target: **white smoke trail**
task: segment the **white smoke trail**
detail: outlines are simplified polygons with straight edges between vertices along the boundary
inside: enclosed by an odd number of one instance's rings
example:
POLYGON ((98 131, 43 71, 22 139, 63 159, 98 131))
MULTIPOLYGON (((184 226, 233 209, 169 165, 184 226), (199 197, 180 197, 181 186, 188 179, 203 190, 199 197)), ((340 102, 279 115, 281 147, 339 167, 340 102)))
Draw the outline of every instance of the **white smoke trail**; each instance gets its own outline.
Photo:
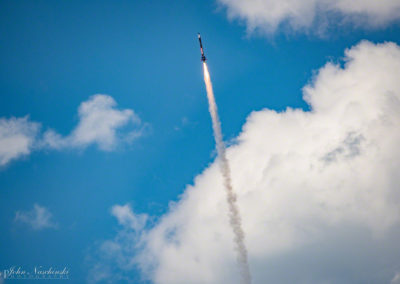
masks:
POLYGON ((223 176, 225 189, 226 189, 230 223, 232 229, 234 233, 234 240, 238 254, 237 259, 239 265, 241 277, 241 284, 251 284, 251 277, 248 262, 247 250, 243 240, 245 236, 241 224, 241 219, 238 207, 236 201, 236 195, 233 190, 229 165, 226 155, 226 151, 222 135, 221 126, 218 114, 211 81, 207 66, 205 62, 203 62, 204 74, 204 79, 206 86, 208 102, 209 102, 209 110, 212 120, 212 124, 221 171, 223 176))

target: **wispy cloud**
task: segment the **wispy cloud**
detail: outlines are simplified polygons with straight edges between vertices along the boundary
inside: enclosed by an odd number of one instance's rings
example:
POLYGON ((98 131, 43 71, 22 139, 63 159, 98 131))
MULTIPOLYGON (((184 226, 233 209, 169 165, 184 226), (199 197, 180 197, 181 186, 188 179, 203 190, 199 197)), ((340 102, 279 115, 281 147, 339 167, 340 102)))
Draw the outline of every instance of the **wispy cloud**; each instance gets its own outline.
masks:
MULTIPOLYGON (((305 98, 312 110, 291 109, 278 113, 268 109, 252 112, 236 142, 226 150, 232 172, 232 182, 237 195, 249 252, 250 267, 255 283, 389 283, 397 280, 395 274, 400 264, 398 253, 400 249, 400 194, 399 189, 400 147, 400 47, 393 43, 375 44, 365 41, 345 51, 345 60, 342 65, 329 62, 318 71, 310 84, 303 89, 305 98)), ((128 275, 127 269, 140 269, 144 277, 157 284, 236 283, 238 278, 233 249, 233 235, 229 227, 223 182, 217 163, 214 163, 196 178, 193 186, 188 186, 181 198, 154 226, 128 235, 125 227, 141 228, 135 222, 129 207, 116 207, 115 213, 123 227, 110 242, 107 251, 118 252, 114 269, 128 275)))
POLYGON ((32 150, 40 128, 40 124, 35 122, 30 121, 28 116, 20 118, 12 117, 8 119, 4 118, 0 118, 0 166, 4 166, 11 161, 18 158, 22 156, 26 156, 30 154, 32 150))
POLYGON ((78 124, 68 137, 63 137, 52 130, 46 131, 44 135, 44 143, 50 147, 58 149, 69 147, 79 147, 83 148, 93 144, 97 145, 102 150, 109 151, 115 149, 115 147, 121 143, 130 143, 142 135, 146 125, 142 123, 138 115, 131 109, 118 109, 116 101, 111 96, 100 94, 91 97, 80 105, 78 111, 79 120, 78 124))
POLYGON ((350 0, 243 0, 216 0, 224 7, 226 7, 229 18, 243 20, 246 24, 249 32, 258 31, 262 33, 273 34, 280 28, 288 29, 294 31, 308 32, 313 31, 320 32, 330 28, 331 26, 336 27, 347 23, 354 27, 369 28, 374 28, 381 27, 400 19, 400 2, 396 0, 385 0, 381 1, 369 0, 358 1, 350 0))
POLYGON ((113 206, 111 211, 112 215, 116 217, 120 225, 125 226, 123 227, 129 228, 135 231, 139 231, 143 229, 147 222, 148 218, 149 217, 145 214, 134 214, 130 205, 128 204, 121 206, 122 205, 117 205, 113 206))
POLYGON ((86 260, 89 267, 88 282, 91 283, 103 282, 114 283, 120 281, 127 283, 138 283, 138 279, 132 276, 132 270, 135 270, 138 263, 133 256, 140 247, 143 231, 148 221, 148 215, 144 214, 138 214, 134 213, 130 204, 124 205, 116 205, 112 207, 111 214, 116 217, 120 226, 119 230, 114 239, 97 243, 88 255, 86 260))
POLYGON ((400 284, 400 272, 396 272, 395 276, 393 278, 390 283, 391 284, 400 284))
POLYGON ((40 230, 48 228, 52 228, 54 229, 58 227, 58 225, 54 222, 52 214, 48 209, 37 204, 34 204, 33 209, 29 211, 17 211, 15 215, 15 222, 18 222, 23 223, 29 225, 32 229, 36 230, 40 230))
POLYGON ((41 124, 37 122, 30 121, 28 116, 21 118, 0 118, 0 166, 4 166, 11 161, 20 157, 29 155, 33 150, 54 149, 60 150, 68 148, 76 148, 83 149, 91 145, 96 145, 101 151, 113 151, 121 145, 128 145, 146 133, 149 128, 149 124, 141 121, 138 115, 131 109, 119 109, 115 100, 111 96, 100 94, 90 96, 88 100, 81 103, 78 109, 78 114, 79 120, 77 125, 68 136, 59 135, 55 130, 50 129, 42 133, 40 132, 41 124))

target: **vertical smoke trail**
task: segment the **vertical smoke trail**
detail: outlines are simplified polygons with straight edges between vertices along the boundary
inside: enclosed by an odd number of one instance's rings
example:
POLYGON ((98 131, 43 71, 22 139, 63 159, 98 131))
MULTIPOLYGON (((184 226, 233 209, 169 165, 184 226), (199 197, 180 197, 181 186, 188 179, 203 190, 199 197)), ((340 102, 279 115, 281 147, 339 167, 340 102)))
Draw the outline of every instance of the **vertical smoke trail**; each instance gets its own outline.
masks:
POLYGON ((234 240, 238 253, 237 258, 239 265, 241 276, 241 284, 251 284, 251 277, 248 263, 247 250, 244 243, 244 232, 241 226, 241 219, 238 207, 236 201, 236 195, 234 192, 232 187, 230 169, 226 155, 226 151, 222 136, 221 126, 217 111, 217 108, 214 96, 210 77, 206 63, 203 61, 204 75, 204 79, 206 86, 208 102, 209 102, 209 110, 212 120, 212 124, 217 150, 218 156, 220 160, 220 166, 224 181, 224 185, 226 190, 229 209, 229 214, 230 224, 234 234, 234 240))

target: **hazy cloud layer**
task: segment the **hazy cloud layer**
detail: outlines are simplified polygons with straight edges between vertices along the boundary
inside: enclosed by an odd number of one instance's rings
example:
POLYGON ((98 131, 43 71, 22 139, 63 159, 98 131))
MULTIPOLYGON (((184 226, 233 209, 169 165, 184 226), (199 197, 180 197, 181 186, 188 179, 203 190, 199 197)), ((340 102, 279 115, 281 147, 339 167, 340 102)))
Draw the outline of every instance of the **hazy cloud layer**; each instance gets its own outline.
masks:
POLYGON ((18 222, 23 223, 29 225, 32 229, 37 230, 39 230, 47 228, 57 228, 57 225, 53 220, 52 214, 48 209, 37 204, 34 204, 34 206, 32 210, 28 211, 17 211, 15 217, 15 222, 18 222))
MULTIPOLYGON (((320 69, 310 84, 303 89, 304 97, 311 107, 309 113, 299 109, 289 109, 279 113, 266 109, 251 113, 235 145, 228 147, 227 154, 231 165, 233 185, 238 195, 238 202, 242 215, 254 283, 397 283, 400 264, 400 191, 399 187, 400 149, 400 47, 393 43, 375 44, 365 41, 345 51, 344 66, 328 63, 320 69)), ((218 165, 214 163, 196 178, 193 186, 188 186, 180 200, 151 228, 138 232, 128 228, 131 212, 126 208, 120 211, 128 213, 115 214, 123 228, 111 242, 120 254, 113 254, 115 266, 109 271, 125 271, 135 266, 141 269, 143 276, 158 284, 238 283, 232 236, 228 223, 226 200, 218 165)), ((97 263, 102 264, 101 258, 97 258, 97 263)))
POLYGON ((67 147, 86 147, 92 144, 96 144, 101 150, 113 150, 120 142, 131 142, 136 138, 140 136, 143 130, 140 118, 130 109, 126 109, 118 110, 116 101, 109 95, 98 94, 91 97, 80 105, 78 110, 79 120, 78 124, 68 137, 63 137, 52 130, 46 131, 44 138, 45 144, 56 149, 67 147))
POLYGON ((400 273, 398 272, 397 272, 391 281, 390 284, 399 284, 400 282, 400 273))
POLYGON ((0 166, 4 166, 9 162, 22 156, 29 155, 34 145, 35 140, 40 128, 40 123, 31 122, 27 116, 22 118, 18 118, 12 117, 8 119, 4 118, 0 118, 0 166))
POLYGON ((373 0, 217 0, 221 5, 227 9, 228 17, 232 19, 239 19, 245 22, 249 31, 253 31, 257 30, 261 32, 270 34, 275 32, 280 27, 284 27, 296 31, 307 31, 311 29, 318 32, 322 32, 331 26, 337 26, 343 24, 366 28, 375 28, 384 26, 400 18, 400 1, 396 0, 383 0, 379 1, 373 0))

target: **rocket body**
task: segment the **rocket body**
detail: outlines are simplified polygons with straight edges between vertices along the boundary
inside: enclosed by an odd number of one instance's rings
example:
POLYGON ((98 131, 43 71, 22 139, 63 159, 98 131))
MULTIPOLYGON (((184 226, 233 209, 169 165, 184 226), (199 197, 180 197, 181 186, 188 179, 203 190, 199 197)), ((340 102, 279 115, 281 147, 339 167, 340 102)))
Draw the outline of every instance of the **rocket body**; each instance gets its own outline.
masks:
POLYGON ((198 37, 200 46, 201 56, 201 61, 204 62, 206 61, 206 57, 205 57, 203 48, 202 43, 201 37, 199 32, 198 34, 198 37))

